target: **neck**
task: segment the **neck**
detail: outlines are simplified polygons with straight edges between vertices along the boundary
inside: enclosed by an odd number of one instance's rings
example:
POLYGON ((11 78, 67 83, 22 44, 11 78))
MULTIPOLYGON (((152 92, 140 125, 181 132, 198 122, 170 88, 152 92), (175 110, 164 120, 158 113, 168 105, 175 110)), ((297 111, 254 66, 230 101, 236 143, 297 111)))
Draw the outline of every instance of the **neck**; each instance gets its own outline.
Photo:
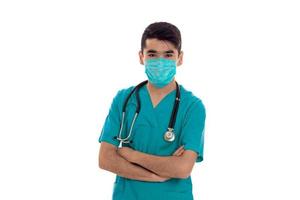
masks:
POLYGON ((147 86, 148 89, 151 94, 158 95, 158 96, 167 94, 177 88, 176 87, 175 77, 169 84, 162 88, 158 88, 156 87, 148 81, 147 86))

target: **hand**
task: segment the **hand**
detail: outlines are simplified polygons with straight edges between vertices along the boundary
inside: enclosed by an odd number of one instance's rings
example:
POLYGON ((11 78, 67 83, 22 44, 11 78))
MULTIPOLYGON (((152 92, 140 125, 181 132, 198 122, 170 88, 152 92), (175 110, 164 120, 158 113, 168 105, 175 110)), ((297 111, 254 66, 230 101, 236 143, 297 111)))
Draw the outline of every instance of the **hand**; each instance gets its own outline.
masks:
POLYGON ((128 147, 122 147, 117 149, 117 153, 130 162, 133 162, 134 154, 135 150, 132 149, 128 147))
POLYGON ((185 150, 184 149, 183 147, 185 146, 183 145, 177 149, 173 154, 173 156, 181 156, 185 150))
POLYGON ((164 182, 172 178, 169 177, 165 177, 158 175, 154 173, 153 172, 152 181, 155 182, 164 182))

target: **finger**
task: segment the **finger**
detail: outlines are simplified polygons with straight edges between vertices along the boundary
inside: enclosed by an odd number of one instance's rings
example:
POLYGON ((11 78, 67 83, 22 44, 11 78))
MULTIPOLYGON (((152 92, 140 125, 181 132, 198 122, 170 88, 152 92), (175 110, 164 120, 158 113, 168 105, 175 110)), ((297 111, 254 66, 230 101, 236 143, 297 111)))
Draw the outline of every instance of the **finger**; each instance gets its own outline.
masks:
POLYGON ((181 156, 185 150, 183 149, 182 149, 178 151, 175 156, 181 156))
POLYGON ((182 150, 183 146, 183 145, 177 149, 173 154, 173 155, 177 155, 179 151, 180 152, 182 150))
POLYGON ((183 145, 179 147, 176 151, 180 151, 184 146, 183 145))
POLYGON ((183 149, 183 145, 177 149, 177 153, 181 151, 183 149))
POLYGON ((178 154, 181 155, 184 153, 185 149, 181 149, 178 154))
POLYGON ((177 156, 180 156, 184 153, 185 149, 184 148, 180 149, 177 153, 177 156))
POLYGON ((178 148, 173 154, 173 155, 177 155, 178 153, 182 148, 182 146, 178 148))

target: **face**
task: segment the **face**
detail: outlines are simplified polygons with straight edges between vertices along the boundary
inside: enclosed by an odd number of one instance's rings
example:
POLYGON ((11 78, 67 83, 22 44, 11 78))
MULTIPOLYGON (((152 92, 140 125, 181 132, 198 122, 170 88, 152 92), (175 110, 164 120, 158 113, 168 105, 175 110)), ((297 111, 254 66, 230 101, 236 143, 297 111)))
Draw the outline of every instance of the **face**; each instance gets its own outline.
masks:
POLYGON ((177 66, 180 66, 182 63, 183 52, 178 52, 178 51, 174 45, 170 42, 168 41, 164 41, 153 38, 154 39, 146 39, 145 44, 145 48, 143 49, 143 53, 141 50, 139 53, 140 62, 143 66, 145 62, 145 60, 153 58, 157 58, 162 57, 162 58, 171 59, 176 61, 177 66))

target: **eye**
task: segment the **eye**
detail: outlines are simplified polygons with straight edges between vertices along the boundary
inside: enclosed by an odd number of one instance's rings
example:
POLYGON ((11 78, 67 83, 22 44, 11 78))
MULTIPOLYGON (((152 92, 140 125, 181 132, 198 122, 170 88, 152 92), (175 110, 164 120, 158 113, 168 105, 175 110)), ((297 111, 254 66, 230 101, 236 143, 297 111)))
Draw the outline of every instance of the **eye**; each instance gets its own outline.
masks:
POLYGON ((172 57, 174 55, 172 54, 166 54, 166 57, 172 57))
POLYGON ((155 57, 155 54, 148 54, 149 57, 155 57))

